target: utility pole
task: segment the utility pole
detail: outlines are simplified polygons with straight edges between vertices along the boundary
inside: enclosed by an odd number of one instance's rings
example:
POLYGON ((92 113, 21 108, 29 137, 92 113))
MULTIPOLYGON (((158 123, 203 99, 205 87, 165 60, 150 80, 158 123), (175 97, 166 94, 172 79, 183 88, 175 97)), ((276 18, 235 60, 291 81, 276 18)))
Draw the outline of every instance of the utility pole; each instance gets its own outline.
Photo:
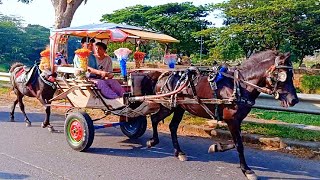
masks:
POLYGON ((198 40, 195 41, 200 43, 200 53, 199 51, 200 59, 200 63, 201 65, 202 55, 203 47, 204 39, 203 41, 203 36, 200 36, 200 40, 196 39, 198 40))
POLYGON ((202 60, 202 56, 203 42, 203 38, 201 35, 200 40, 200 62, 202 60))

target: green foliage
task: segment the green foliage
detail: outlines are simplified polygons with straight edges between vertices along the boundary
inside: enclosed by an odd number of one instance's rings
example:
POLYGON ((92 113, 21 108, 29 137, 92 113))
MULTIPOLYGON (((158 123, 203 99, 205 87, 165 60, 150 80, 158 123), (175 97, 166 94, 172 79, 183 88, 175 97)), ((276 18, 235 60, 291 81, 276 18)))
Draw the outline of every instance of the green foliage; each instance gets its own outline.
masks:
POLYGON ((2 15, 0 13, 0 63, 5 66, 10 66, 13 62, 17 61, 25 63, 30 65, 34 63, 34 61, 39 60, 40 55, 39 54, 45 47, 49 42, 49 29, 43 27, 38 25, 28 25, 27 27, 23 27, 22 24, 23 20, 19 18, 2 15))
POLYGON ((191 61, 192 64, 203 65, 211 65, 212 63, 213 62, 206 60, 208 59, 208 55, 204 55, 203 53, 200 60, 200 54, 198 53, 196 54, 192 54, 190 55, 191 61))
POLYGON ((320 26, 319 19, 320 13, 318 0, 299 1, 287 0, 254 0, 230 0, 218 4, 212 5, 212 10, 220 10, 223 12, 219 15, 226 20, 223 23, 227 26, 220 28, 213 28, 202 34, 212 37, 208 43, 208 46, 212 48, 213 55, 217 55, 231 47, 225 44, 238 44, 243 50, 243 55, 248 56, 254 52, 269 49, 278 49, 282 51, 290 51, 295 59, 293 60, 301 59, 306 55, 314 54, 313 51, 320 48, 320 39, 318 35, 320 31, 320 26), (229 40, 231 35, 232 40, 229 40))
POLYGON ((185 54, 189 55, 200 47, 196 39, 192 37, 192 33, 199 31, 202 29, 206 29, 210 23, 202 18, 208 16, 208 11, 207 7, 203 6, 195 6, 190 2, 186 2, 184 3, 170 3, 153 7, 149 6, 138 5, 118 10, 111 14, 107 14, 103 15, 102 20, 103 21, 118 23, 125 23, 131 25, 139 26, 144 28, 162 32, 178 39, 181 43, 172 45, 171 49, 177 49, 179 54, 181 52, 185 54))
POLYGON ((0 72, 8 72, 9 70, 9 65, 4 64, 0 64, 0 72))
POLYGON ((151 48, 149 52, 150 60, 153 61, 158 60, 156 61, 162 60, 162 57, 163 59, 165 53, 164 51, 164 47, 162 47, 159 43, 155 42, 151 43, 150 46, 151 48))
POLYGON ((320 126, 320 117, 319 115, 315 115, 299 113, 288 112, 278 111, 273 111, 257 109, 252 109, 250 113, 250 116, 252 116, 256 118, 268 120, 277 120, 289 123, 301 124, 308 125, 320 126))
POLYGON ((301 82, 302 88, 305 92, 310 93, 316 93, 320 94, 320 76, 318 75, 311 76, 307 75, 304 75, 302 78, 301 82))
MULTIPOLYGON (((109 56, 114 57, 115 57, 114 52, 116 49, 121 48, 127 48, 133 51, 132 52, 136 51, 135 50, 135 46, 129 42, 125 42, 121 43, 112 43, 108 44, 107 54, 108 52, 109 56)), ((129 58, 129 59, 133 59, 132 54, 134 53, 132 53, 129 58)))

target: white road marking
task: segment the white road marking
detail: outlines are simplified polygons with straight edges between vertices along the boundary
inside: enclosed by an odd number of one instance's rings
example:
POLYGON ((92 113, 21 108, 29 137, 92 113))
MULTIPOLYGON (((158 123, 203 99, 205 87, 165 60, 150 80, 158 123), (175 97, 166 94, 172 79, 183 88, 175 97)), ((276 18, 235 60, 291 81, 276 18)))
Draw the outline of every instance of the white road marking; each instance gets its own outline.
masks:
POLYGON ((15 157, 4 153, 0 153, 0 155, 3 155, 10 158, 18 161, 33 167, 40 170, 44 171, 48 173, 59 177, 63 179, 69 179, 65 177, 51 171, 38 166, 34 165, 23 160, 19 159, 15 157))

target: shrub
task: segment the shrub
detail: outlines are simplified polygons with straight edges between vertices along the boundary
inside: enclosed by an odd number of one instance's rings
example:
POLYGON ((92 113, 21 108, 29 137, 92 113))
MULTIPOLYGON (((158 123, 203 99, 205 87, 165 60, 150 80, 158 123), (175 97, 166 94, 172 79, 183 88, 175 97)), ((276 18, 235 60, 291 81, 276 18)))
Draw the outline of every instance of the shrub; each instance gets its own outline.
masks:
POLYGON ((318 75, 311 76, 305 75, 302 78, 301 83, 303 91, 307 93, 320 93, 320 76, 318 75))

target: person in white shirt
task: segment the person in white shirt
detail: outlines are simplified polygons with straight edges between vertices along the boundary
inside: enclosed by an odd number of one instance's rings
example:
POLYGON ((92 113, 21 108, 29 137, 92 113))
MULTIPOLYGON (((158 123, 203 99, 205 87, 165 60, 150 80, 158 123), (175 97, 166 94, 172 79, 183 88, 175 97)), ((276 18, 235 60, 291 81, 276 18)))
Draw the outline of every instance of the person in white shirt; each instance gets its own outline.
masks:
POLYGON ((100 89, 103 96, 109 99, 113 99, 117 98, 122 97, 125 91, 124 90, 118 81, 114 79, 112 79, 113 77, 112 71, 113 71, 112 65, 112 61, 109 55, 108 56, 106 52, 107 48, 107 45, 101 42, 98 42, 94 45, 96 45, 96 58, 98 70, 102 71, 107 72, 106 78, 107 76, 108 78, 109 79, 105 79, 103 78, 97 81, 97 87, 100 89))

